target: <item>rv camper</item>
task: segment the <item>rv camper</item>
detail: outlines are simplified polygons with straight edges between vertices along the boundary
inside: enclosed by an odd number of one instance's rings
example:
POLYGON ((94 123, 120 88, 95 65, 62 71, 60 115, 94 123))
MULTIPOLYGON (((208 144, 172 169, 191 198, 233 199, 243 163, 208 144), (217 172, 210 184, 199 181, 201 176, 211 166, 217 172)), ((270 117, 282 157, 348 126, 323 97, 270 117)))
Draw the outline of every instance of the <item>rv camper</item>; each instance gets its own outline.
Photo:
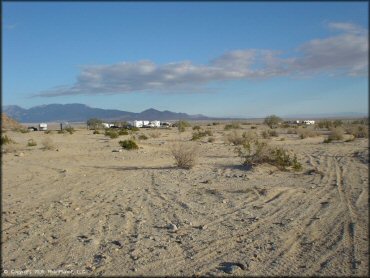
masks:
POLYGON ((47 124, 45 123, 40 123, 39 126, 39 130, 42 131, 46 131, 47 129, 47 124))

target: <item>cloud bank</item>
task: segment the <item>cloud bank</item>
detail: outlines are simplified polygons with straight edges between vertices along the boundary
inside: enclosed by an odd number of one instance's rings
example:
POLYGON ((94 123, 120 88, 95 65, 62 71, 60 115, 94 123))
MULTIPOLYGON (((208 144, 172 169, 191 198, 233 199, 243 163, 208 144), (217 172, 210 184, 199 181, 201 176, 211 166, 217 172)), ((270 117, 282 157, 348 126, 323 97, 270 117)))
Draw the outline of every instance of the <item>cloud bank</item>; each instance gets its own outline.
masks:
POLYGON ((213 81, 223 81, 249 79, 264 79, 283 76, 313 76, 319 74, 354 76, 366 76, 368 72, 368 49, 367 30, 350 23, 332 22, 327 25, 332 30, 340 33, 327 38, 311 40, 298 47, 294 56, 284 57, 282 51, 263 49, 245 49, 227 52, 203 65, 197 65, 189 61, 176 62, 159 65, 148 60, 144 60, 132 63, 124 62, 110 65, 88 66, 82 68, 75 84, 68 86, 61 86, 39 93, 34 96, 49 97, 85 94, 89 95, 108 94, 118 94, 142 91, 169 91, 174 92, 186 88, 200 88, 213 81))

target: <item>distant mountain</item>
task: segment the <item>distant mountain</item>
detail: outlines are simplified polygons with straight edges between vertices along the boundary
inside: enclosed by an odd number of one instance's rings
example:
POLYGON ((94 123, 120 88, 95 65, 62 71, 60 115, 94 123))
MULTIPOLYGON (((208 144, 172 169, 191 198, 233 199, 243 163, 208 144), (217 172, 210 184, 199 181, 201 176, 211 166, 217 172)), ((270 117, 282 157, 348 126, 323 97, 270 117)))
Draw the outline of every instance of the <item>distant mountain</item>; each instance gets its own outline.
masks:
POLYGON ((49 122, 57 122, 61 121, 76 122, 83 122, 91 118, 97 118, 108 121, 118 121, 141 120, 169 120, 190 119, 205 120, 210 118, 203 115, 189 115, 185 113, 177 113, 169 111, 159 111, 152 108, 139 113, 108 109, 93 108, 83 104, 50 104, 46 105, 36 106, 29 109, 25 109, 15 105, 4 106, 3 110, 6 114, 20 122, 26 123, 49 122))

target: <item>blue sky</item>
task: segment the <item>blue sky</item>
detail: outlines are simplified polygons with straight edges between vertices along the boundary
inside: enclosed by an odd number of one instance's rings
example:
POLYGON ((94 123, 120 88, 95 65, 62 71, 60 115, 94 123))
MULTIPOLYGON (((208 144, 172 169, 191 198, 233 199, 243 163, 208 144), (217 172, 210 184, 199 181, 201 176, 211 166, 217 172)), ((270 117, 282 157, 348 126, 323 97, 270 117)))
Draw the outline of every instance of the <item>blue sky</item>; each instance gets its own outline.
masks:
POLYGON ((3 82, 2 95, 3 105, 17 105, 27 108, 38 105, 54 103, 83 103, 93 107, 116 109, 137 112, 150 108, 223 117, 262 117, 274 113, 278 115, 353 112, 368 112, 368 2, 339 2, 335 3, 305 2, 298 3, 282 2, 278 3, 268 2, 202 2, 169 3, 95 2, 78 3, 36 2, 3 2, 3 82))

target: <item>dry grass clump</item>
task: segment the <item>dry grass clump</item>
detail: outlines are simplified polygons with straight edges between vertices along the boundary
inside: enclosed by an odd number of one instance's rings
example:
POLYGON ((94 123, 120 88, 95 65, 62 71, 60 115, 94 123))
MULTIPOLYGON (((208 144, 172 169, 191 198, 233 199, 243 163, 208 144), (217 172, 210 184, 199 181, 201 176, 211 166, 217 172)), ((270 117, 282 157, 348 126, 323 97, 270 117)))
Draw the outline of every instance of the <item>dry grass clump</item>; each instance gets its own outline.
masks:
POLYGON ((118 135, 121 135, 119 136, 124 135, 129 135, 129 133, 127 129, 121 129, 118 131, 118 135))
POLYGON ((289 128, 287 131, 287 134, 297 134, 297 129, 293 128, 289 128))
POLYGON ((14 141, 6 135, 1 135, 1 145, 4 145, 14 143, 14 141))
POLYGON ((149 138, 144 134, 140 134, 138 137, 139 140, 146 140, 149 138))
POLYGON ((183 132, 187 129, 186 128, 191 126, 189 122, 182 120, 179 121, 173 125, 176 126, 177 126, 179 132, 183 132))
POLYGON ((318 136, 318 134, 315 130, 307 128, 300 128, 296 130, 297 133, 301 139, 304 139, 310 137, 314 137, 318 136))
POLYGON ((199 130, 202 128, 198 125, 194 126, 193 125, 193 130, 199 130))
POLYGON ((173 156, 175 160, 176 165, 180 168, 186 169, 190 169, 194 167, 196 164, 198 156, 198 148, 196 145, 188 143, 178 143, 171 146, 171 153, 173 156))
POLYGON ((198 130, 200 131, 193 132, 192 137, 192 139, 190 140, 194 141, 202 138, 208 136, 212 136, 213 134, 211 130, 198 130))
POLYGON ((76 131, 75 130, 74 128, 69 126, 69 127, 64 128, 65 131, 71 134, 72 134, 76 131))
POLYGON ((94 130, 93 134, 100 134, 99 130, 94 130))
POLYGON ((271 137, 277 137, 279 136, 277 131, 275 130, 264 130, 261 135, 263 135, 261 136, 265 139, 269 139, 271 137))
POLYGON ((52 150, 56 148, 56 146, 52 139, 50 137, 46 137, 42 142, 43 148, 46 150, 52 150))
POLYGON ((111 138, 112 139, 118 138, 119 136, 119 134, 115 131, 107 129, 105 132, 105 136, 107 136, 111 138))
POLYGON ((302 169, 302 165, 297 159, 295 153, 293 156, 286 150, 280 147, 271 147, 265 142, 261 142, 256 139, 247 142, 241 147, 237 148, 238 155, 243 159, 243 165, 253 166, 258 164, 267 163, 275 166, 281 170, 287 170, 288 166, 294 170, 298 171, 302 169))
POLYGON ((215 138, 213 137, 209 137, 208 140, 209 143, 211 143, 215 142, 215 138))

